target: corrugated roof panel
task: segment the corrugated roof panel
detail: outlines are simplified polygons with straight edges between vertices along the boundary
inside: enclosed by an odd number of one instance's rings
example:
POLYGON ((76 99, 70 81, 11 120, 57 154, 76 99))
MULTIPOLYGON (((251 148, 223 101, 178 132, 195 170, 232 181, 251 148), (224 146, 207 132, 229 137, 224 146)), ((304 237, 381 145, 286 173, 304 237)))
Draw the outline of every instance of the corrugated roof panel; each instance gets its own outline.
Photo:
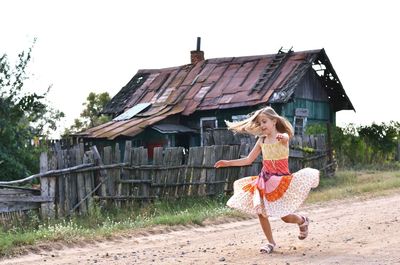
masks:
POLYGON ((219 99, 219 104, 227 104, 231 102, 231 101, 234 96, 233 94, 226 94, 219 99))
POLYGON ((198 83, 204 83, 209 84, 210 82, 211 81, 207 81, 211 73, 213 72, 217 65, 209 63, 205 65, 201 72, 200 72, 198 77, 196 81, 198 83))
POLYGON ((114 130, 125 124, 127 124, 131 122, 133 120, 128 120, 124 121, 114 122, 108 126, 103 128, 100 130, 96 131, 96 132, 91 134, 92 137, 99 138, 105 138, 104 136, 105 134, 114 130))
POLYGON ((180 68, 179 72, 176 75, 173 80, 172 79, 168 87, 174 87, 176 88, 182 85, 183 82, 190 72, 191 72, 192 68, 193 67, 187 66, 183 66, 185 67, 180 68))
POLYGON ((249 89, 245 86, 243 86, 243 85, 248 78, 251 73, 257 64, 258 62, 258 60, 254 60, 247 62, 243 63, 231 81, 232 84, 235 88, 236 86, 238 90, 246 90, 249 89))
POLYGON ((165 72, 161 72, 149 86, 148 89, 151 90, 158 92, 163 86, 170 76, 172 71, 163 71, 165 72))
POLYGON ((135 126, 141 122, 143 120, 141 119, 135 118, 131 120, 130 120, 126 123, 124 125, 118 126, 113 126, 112 129, 105 131, 101 134, 99 134, 95 137, 100 138, 105 138, 109 139, 114 138, 122 134, 122 132, 130 128, 135 126))
POLYGON ((87 129, 85 132, 79 133, 80 134, 84 134, 82 133, 88 134, 93 133, 103 128, 110 126, 110 125, 114 123, 112 121, 108 121, 110 122, 107 122, 101 125, 87 129))
POLYGON ((198 101, 201 101, 205 95, 206 95, 209 90, 210 90, 211 86, 205 86, 201 87, 201 88, 195 96, 194 99, 198 101))
POLYGON ((146 93, 151 93, 151 90, 149 90, 149 86, 160 73, 151 73, 145 81, 131 96, 128 100, 125 109, 130 108, 139 103, 141 102, 139 101, 146 102, 150 102, 147 100, 139 100, 143 98, 143 94, 146 93))
POLYGON ((268 63, 271 59, 263 58, 264 59, 260 59, 257 63, 251 70, 246 80, 242 85, 244 87, 249 91, 255 84, 258 80, 262 71, 263 71, 268 63))
POLYGON ((151 105, 151 103, 140 103, 132 107, 131 108, 120 115, 114 118, 113 121, 119 121, 126 120, 130 119, 151 105))
MULTIPOLYGON (((163 120, 169 116, 182 112, 183 108, 181 107, 175 106, 175 107, 166 112, 161 115, 157 116, 153 116, 152 118, 146 119, 142 119, 142 122, 131 127, 131 128, 125 130, 120 134, 127 136, 133 136, 137 134, 142 131, 144 130, 142 129, 157 122, 163 120)), ((113 139, 117 137, 119 135, 115 135, 110 138, 113 139)))
MULTIPOLYGON (((203 85, 201 83, 197 83, 195 84, 194 84, 186 94, 184 98, 187 99, 192 100, 196 97, 195 96, 200 90, 203 85)), ((186 104, 185 105, 186 107, 186 104)))
POLYGON ((158 103, 162 103, 166 101, 167 101, 168 98, 175 89, 175 88, 172 87, 170 88, 165 89, 163 93, 157 98, 155 102, 158 103))
POLYGON ((178 124, 155 124, 157 125, 152 125, 151 128, 158 131, 159 132, 164 134, 173 133, 183 133, 192 132, 196 132, 196 130, 194 130, 186 126, 185 126, 178 124))
POLYGON ((239 64, 231 64, 227 66, 227 68, 224 73, 214 86, 212 90, 208 93, 207 97, 215 97, 223 95, 225 93, 225 89, 234 76, 238 70, 240 66, 239 64))
POLYGON ((187 86, 191 85, 191 84, 198 74, 202 71, 203 67, 204 66, 209 65, 205 62, 207 61, 203 61, 194 65, 194 67, 192 64, 192 67, 190 71, 185 78, 182 83, 181 86, 187 86))

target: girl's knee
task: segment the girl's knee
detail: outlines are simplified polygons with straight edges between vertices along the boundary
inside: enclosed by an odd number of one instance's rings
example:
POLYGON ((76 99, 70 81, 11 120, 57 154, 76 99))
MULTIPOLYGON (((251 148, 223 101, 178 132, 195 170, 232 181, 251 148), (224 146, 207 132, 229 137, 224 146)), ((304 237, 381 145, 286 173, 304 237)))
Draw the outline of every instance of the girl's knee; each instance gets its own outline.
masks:
POLYGON ((258 218, 261 219, 267 219, 268 217, 269 216, 265 216, 262 214, 258 214, 258 218))

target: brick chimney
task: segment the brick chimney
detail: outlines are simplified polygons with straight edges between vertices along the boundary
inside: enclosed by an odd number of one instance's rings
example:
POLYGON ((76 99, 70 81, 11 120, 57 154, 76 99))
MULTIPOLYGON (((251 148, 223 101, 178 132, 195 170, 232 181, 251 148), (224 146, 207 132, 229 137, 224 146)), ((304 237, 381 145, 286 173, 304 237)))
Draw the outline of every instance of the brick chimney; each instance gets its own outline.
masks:
POLYGON ((201 37, 197 37, 197 49, 190 52, 191 54, 191 64, 195 64, 199 62, 204 60, 204 52, 200 50, 201 37))

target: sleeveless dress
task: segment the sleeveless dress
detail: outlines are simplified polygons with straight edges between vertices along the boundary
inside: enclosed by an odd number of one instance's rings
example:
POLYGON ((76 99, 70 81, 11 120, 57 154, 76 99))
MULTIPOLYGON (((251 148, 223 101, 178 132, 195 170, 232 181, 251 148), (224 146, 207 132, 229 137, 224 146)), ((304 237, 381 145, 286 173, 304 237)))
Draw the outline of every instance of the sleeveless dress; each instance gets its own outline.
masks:
POLYGON ((311 188, 317 187, 319 183, 319 171, 311 168, 304 168, 292 174, 289 171, 288 161, 289 155, 289 147, 279 142, 273 143, 260 143, 261 147, 263 159, 263 167, 259 176, 252 176, 239 179, 234 182, 234 193, 227 203, 228 206, 249 214, 261 214, 266 217, 267 216, 282 217, 295 212, 305 200, 311 188))

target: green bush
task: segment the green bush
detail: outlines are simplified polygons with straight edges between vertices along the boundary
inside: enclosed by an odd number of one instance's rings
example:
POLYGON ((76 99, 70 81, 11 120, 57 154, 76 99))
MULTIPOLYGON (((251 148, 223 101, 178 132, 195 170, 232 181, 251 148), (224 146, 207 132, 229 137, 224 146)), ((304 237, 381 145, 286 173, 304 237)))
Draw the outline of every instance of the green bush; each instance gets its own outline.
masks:
MULTIPOLYGON (((341 168, 357 167, 361 168, 367 166, 371 168, 383 167, 386 168, 397 168, 395 161, 398 157, 397 151, 397 147, 400 141, 400 123, 392 121, 388 123, 374 124, 367 126, 357 126, 353 124, 350 124, 344 127, 334 127, 332 130, 332 145, 335 158, 341 168)), ((313 124, 307 127, 306 132, 308 134, 327 134, 326 126, 322 124, 313 124)))

